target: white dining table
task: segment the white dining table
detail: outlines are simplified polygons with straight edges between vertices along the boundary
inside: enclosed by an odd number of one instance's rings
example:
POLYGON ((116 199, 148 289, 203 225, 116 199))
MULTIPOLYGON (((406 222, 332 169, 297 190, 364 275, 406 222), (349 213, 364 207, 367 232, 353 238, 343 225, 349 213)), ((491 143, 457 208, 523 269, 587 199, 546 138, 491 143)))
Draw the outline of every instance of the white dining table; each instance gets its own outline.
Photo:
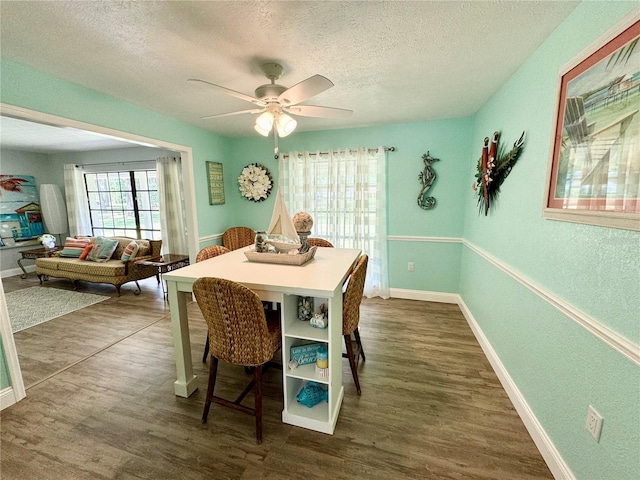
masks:
POLYGON ((177 375, 173 390, 177 396, 188 397, 197 389, 196 380, 193 370, 187 309, 187 301, 191 298, 193 282, 200 277, 219 277, 240 283, 256 292, 262 300, 281 304, 283 340, 283 380, 284 400, 283 421, 326 433, 333 433, 343 396, 342 377, 342 289, 344 283, 361 253, 360 249, 323 248, 318 246, 314 258, 302 265, 289 265, 253 262, 249 261, 244 253, 253 247, 246 247, 163 274, 163 278, 167 284, 177 375), (317 375, 313 367, 306 366, 293 370, 288 368, 289 347, 314 341, 325 343, 329 352, 329 376, 325 378, 317 375), (323 302, 328 306, 328 327, 324 329, 315 328, 297 319, 297 305, 299 296, 315 298, 316 308, 323 302), (328 397, 325 405, 312 408, 302 407, 296 401, 296 395, 311 380, 323 385, 328 392, 328 397))

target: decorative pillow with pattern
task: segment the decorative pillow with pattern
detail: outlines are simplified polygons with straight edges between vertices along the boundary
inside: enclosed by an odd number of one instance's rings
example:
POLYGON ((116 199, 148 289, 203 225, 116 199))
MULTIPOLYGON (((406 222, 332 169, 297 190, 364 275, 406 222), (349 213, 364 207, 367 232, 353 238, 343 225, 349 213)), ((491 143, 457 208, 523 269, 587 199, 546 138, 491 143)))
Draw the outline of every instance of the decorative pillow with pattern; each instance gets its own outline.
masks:
POLYGON ((67 236, 63 249, 60 254, 61 257, 79 258, 83 252, 84 248, 89 244, 89 239, 79 239, 68 237, 67 236))
POLYGON ((139 250, 137 254, 137 256, 141 257, 144 256, 149 255, 151 251, 151 246, 148 240, 144 239, 140 240, 141 239, 137 240, 136 241, 139 246, 139 250))
POLYGON ((135 257, 139 250, 139 247, 136 241, 131 241, 125 248, 123 253, 121 257, 121 262, 126 262, 130 260, 135 257))
POLYGON ((96 238, 95 244, 93 248, 87 257, 88 260, 96 262, 105 262, 109 260, 113 254, 119 242, 102 236, 96 238))
POLYGON ((88 255, 91 251, 93 249, 94 245, 95 244, 91 243, 85 247, 79 257, 80 260, 86 260, 88 255))

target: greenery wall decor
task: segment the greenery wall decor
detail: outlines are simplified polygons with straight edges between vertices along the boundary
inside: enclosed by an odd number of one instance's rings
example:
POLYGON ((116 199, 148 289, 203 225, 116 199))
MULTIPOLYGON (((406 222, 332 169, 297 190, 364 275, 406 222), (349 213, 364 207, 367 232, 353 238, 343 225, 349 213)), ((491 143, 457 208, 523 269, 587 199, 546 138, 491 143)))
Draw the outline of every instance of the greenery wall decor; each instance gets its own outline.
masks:
POLYGON ((500 187, 513 168, 519 157, 524 147, 524 130, 520 137, 514 144, 512 149, 508 152, 499 143, 500 132, 495 131, 491 139, 491 145, 489 145, 489 138, 485 137, 481 156, 477 164, 477 172, 475 176, 476 180, 472 185, 477 194, 477 200, 479 209, 479 213, 484 210, 485 217, 487 215, 491 204, 497 199, 500 187))

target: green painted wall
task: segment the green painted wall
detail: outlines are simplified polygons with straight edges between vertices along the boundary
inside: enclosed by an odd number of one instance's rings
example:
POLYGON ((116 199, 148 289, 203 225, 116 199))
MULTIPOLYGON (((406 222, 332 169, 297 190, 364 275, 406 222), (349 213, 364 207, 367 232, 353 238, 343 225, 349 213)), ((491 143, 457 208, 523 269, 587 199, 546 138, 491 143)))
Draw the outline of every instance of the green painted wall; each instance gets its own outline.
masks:
MULTIPOLYGON (((637 2, 583 2, 477 114, 472 136, 475 158, 479 157, 482 139, 495 130, 502 130, 502 141, 512 144, 523 130, 527 131, 526 150, 502 188, 498 205, 488 217, 477 215, 471 189, 466 190, 465 239, 483 249, 499 261, 607 327, 637 344, 640 339, 640 239, 638 232, 546 220, 541 218, 559 69, 637 6, 637 2)), ((567 463, 579 479, 637 479, 640 468, 640 368, 526 288, 466 247, 462 256, 460 293, 519 389, 567 463), (591 403, 605 418, 600 443, 596 443, 585 429, 587 409, 591 403)))
MULTIPOLYGON (((457 119, 328 131, 302 132, 280 140, 280 151, 284 153, 291 151, 340 149, 361 147, 394 146, 397 151, 388 153, 387 183, 388 197, 388 232, 389 236, 446 237, 460 238, 462 234, 465 199, 467 180, 461 173, 469 167, 470 138, 473 122, 471 118, 457 119), (433 164, 438 176, 430 192, 439 202, 434 210, 423 211, 417 204, 417 197, 421 187, 418 177, 424 166, 421 156, 428 151, 441 161, 433 164)), ((390 286, 396 288, 455 293, 458 289, 461 243, 421 242, 390 240, 389 245, 390 286), (415 262, 415 272, 407 272, 407 262, 415 262)), ((225 172, 235 180, 244 165, 257 161, 268 167, 277 183, 278 163, 274 158, 272 138, 254 137, 231 139, 231 156, 235 165, 233 172, 225 172)), ((233 206, 234 221, 259 229, 266 229, 270 220, 274 200, 274 196, 258 204, 242 199, 236 185, 226 194, 233 206)))
POLYGON ((10 386, 11 384, 11 379, 8 371, 6 359, 4 351, 4 347, 2 341, 0 341, 0 391, 10 386))
POLYGON ((209 206, 206 179, 206 161, 226 162, 229 155, 229 143, 228 139, 203 129, 97 92, 49 75, 29 67, 2 59, 0 63, 0 101, 5 103, 84 122, 190 147, 193 151, 194 173, 196 180, 196 194, 199 234, 202 238, 220 232, 231 222, 231 211, 227 205, 217 206, 209 206))
MULTIPOLYGON (((638 233, 543 220, 541 216, 558 69, 634 7, 634 2, 583 2, 474 118, 447 120, 345 130, 298 133, 281 141, 281 151, 393 145, 399 150, 389 154, 388 180, 389 198, 388 212, 389 236, 463 237, 511 268, 636 343, 640 337, 637 313, 640 309, 638 233), (505 184, 499 200, 489 217, 479 217, 470 186, 483 137, 500 128, 504 142, 513 143, 522 129, 528 132, 526 152, 505 184), (423 153, 428 150, 442 161, 435 165, 439 177, 432 191, 439 203, 435 211, 422 211, 416 204, 423 153)), ((636 453, 640 448, 640 369, 464 245, 457 243, 393 241, 389 244, 391 287, 460 293, 534 413, 579 479, 629 478, 640 470, 636 453), (601 442, 596 444, 583 428, 588 404, 593 404, 605 418, 601 442), (406 270, 407 261, 415 261, 416 271, 410 274, 406 270)), ((236 179, 243 165, 261 161, 278 175, 270 141, 260 137, 226 139, 185 123, 69 83, 30 68, 3 60, 0 66, 0 101, 11 104, 193 147, 200 236, 218 234, 231 225, 267 226, 274 199, 258 205, 244 200, 237 193, 236 179), (205 160, 224 162, 227 203, 222 206, 208 206, 205 172, 205 160)))

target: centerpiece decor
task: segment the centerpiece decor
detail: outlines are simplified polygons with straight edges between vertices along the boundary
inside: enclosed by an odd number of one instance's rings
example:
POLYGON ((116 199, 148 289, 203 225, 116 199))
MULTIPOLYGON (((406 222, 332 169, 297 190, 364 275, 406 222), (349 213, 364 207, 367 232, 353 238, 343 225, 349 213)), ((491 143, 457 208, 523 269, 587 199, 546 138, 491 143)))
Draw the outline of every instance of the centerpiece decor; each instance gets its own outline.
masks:
MULTIPOLYGON (((265 243, 267 246, 267 252, 260 252, 255 248, 244 253, 249 261, 267 263, 272 263, 292 265, 302 265, 314 257, 317 247, 312 247, 306 251, 301 251, 303 246, 291 216, 285 203, 281 190, 278 189, 271 220, 267 231, 265 243)), ((302 225, 311 225, 310 217, 304 218, 302 225)))
POLYGON ((487 215, 491 204, 497 200, 500 187, 513 168, 524 148, 524 130, 520 137, 514 144, 512 149, 508 152, 499 143, 500 132, 495 131, 491 139, 491 145, 489 145, 489 137, 485 137, 481 155, 477 165, 476 181, 471 185, 477 194, 477 200, 479 209, 479 213, 484 210, 485 217, 487 215))
POLYGON ((239 189, 243 197, 254 202, 260 202, 267 199, 273 187, 273 183, 271 175, 268 169, 264 166, 255 162, 244 167, 238 179, 239 189))
POLYGON ((293 217, 293 223, 300 240, 301 246, 299 250, 300 253, 304 253, 308 251, 310 247, 308 243, 307 239, 311 232, 311 229, 313 225, 313 220, 310 214, 306 212, 297 212, 293 217))

